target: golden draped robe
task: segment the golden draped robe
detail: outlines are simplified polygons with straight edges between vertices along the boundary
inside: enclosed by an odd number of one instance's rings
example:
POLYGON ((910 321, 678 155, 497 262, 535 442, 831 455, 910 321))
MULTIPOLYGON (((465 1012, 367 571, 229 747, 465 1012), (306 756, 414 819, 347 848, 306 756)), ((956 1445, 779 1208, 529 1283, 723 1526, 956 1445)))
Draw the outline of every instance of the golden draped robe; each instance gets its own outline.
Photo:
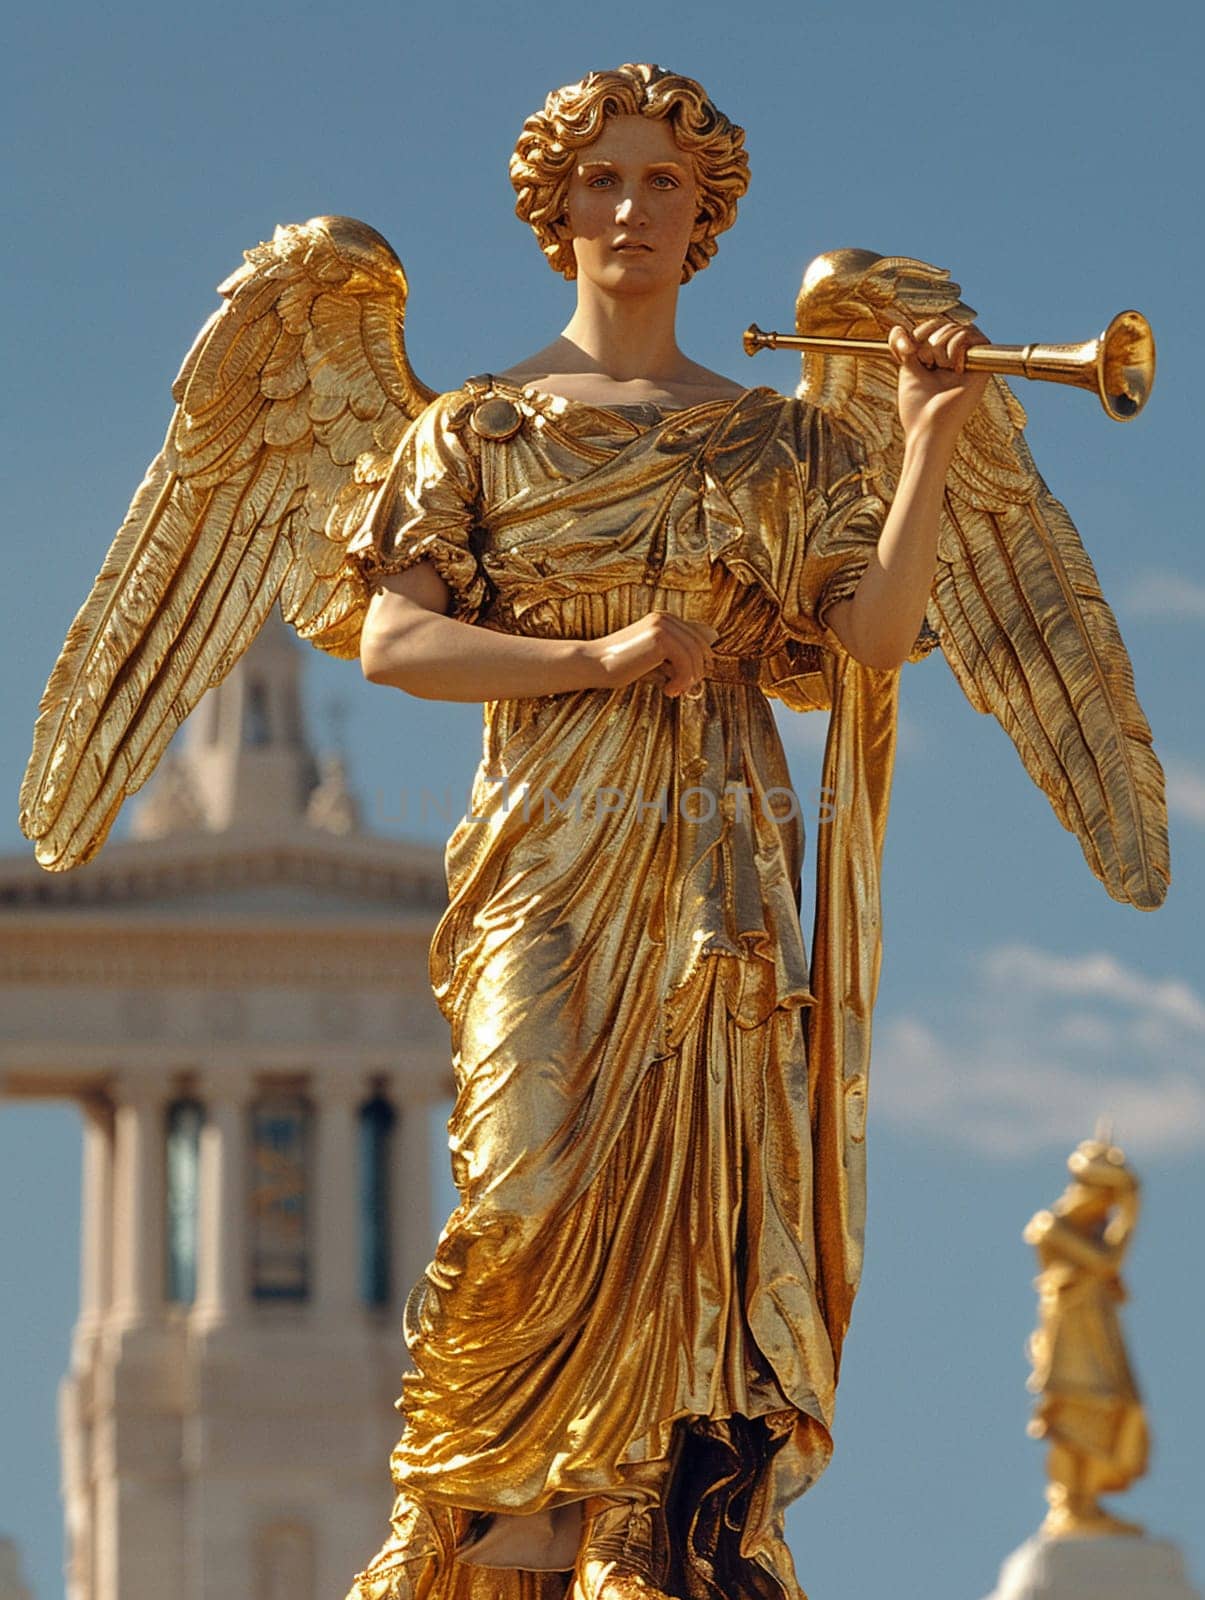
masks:
POLYGON ((1149 1439, 1145 1413, 1126 1350, 1118 1309, 1128 1299, 1118 1271, 1126 1247, 1053 1211, 1042 1211, 1029 1222, 1024 1238, 1037 1249, 1041 1270, 1034 1283, 1039 1291, 1040 1326, 1028 1342, 1033 1368, 1028 1387, 1040 1396, 1028 1431, 1087 1464, 1083 1474, 1089 1494, 1123 1490, 1148 1470, 1149 1439))
POLYGON ((854 440, 818 411, 766 388, 680 410, 592 407, 481 378, 434 401, 409 430, 351 555, 370 580, 429 558, 453 592, 452 614, 470 623, 543 638, 598 638, 658 608, 715 625, 718 666, 696 698, 667 698, 656 682, 488 703, 471 807, 446 846, 449 904, 430 945, 430 981, 450 1026, 457 1097, 448 1130, 459 1202, 406 1309, 405 1334, 414 1370, 403 1378, 404 1433, 393 1454, 394 1534, 353 1589, 366 1600, 415 1595, 555 1600, 567 1575, 535 1569, 552 1514, 607 1492, 658 1499, 669 1459, 670 1590, 688 1599, 800 1596, 783 1535, 784 1510, 827 1465, 840 1349, 860 1271, 864 1200, 863 1144, 870 1024, 879 963, 879 865, 893 755, 898 674, 861 667, 825 628, 826 609, 857 586, 886 514, 854 440), (830 707, 812 961, 798 914, 804 830, 767 694, 799 710, 830 707), (471 1564, 456 1553, 488 1513, 516 1518, 518 1557, 509 1571, 471 1564))

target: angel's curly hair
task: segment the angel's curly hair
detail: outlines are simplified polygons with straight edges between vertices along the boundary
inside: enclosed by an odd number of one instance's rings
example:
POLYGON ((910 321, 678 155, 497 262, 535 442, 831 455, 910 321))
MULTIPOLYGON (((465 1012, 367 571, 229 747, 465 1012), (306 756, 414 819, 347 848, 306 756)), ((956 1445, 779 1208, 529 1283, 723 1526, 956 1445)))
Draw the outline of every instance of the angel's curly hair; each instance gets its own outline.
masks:
POLYGON ((558 236, 554 225, 564 220, 568 188, 578 152, 598 139, 608 116, 635 115, 668 120, 678 147, 692 156, 698 189, 699 214, 682 270, 682 283, 706 266, 717 250, 716 237, 735 222, 737 204, 749 185, 749 165, 744 149, 744 132, 719 111, 696 81, 650 64, 625 64, 617 69, 590 73, 581 82, 552 91, 543 108, 525 121, 508 171, 518 196, 515 213, 532 227, 551 266, 569 280, 577 277, 572 242, 558 236))

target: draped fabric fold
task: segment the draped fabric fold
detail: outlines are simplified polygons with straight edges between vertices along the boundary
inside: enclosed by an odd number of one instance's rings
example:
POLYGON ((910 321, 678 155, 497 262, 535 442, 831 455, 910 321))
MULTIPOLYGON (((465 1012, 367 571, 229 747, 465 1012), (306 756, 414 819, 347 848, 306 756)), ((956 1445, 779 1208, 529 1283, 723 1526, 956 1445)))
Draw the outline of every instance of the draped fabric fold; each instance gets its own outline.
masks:
POLYGON ((449 1025, 458 1095, 448 1129, 459 1202, 407 1307, 403 1434, 393 1455, 394 1534, 353 1590, 365 1600, 556 1597, 565 1576, 539 1571, 551 1528, 588 1496, 623 1494, 664 1506, 673 1590, 688 1600, 799 1600, 782 1518, 829 1461, 837 1364, 860 1268, 864 1201, 863 1142, 870 1022, 879 958, 878 868, 891 777, 897 676, 859 667, 824 627, 823 612, 864 570, 884 513, 850 442, 807 408, 764 390, 662 416, 577 405, 483 381, 434 403, 413 427, 353 553, 371 576, 402 570, 436 550, 458 614, 485 626, 545 637, 597 638, 660 608, 716 625, 716 654, 753 668, 706 680, 697 699, 668 700, 655 683, 488 703, 471 808, 447 844, 449 904, 432 940, 429 976, 449 1025), (831 708, 811 963, 798 916, 804 823, 766 695, 831 708), (490 1520, 511 1539, 507 1570, 472 1565, 465 1541, 490 1520), (515 425, 503 439, 478 435, 473 415, 488 399, 493 432, 505 400, 515 425))

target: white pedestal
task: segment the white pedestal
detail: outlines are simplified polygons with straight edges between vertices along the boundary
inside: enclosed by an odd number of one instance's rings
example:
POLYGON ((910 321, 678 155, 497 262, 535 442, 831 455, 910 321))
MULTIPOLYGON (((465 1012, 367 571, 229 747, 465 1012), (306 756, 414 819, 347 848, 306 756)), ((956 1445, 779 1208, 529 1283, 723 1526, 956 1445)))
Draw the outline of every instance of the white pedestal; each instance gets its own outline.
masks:
POLYGON ((987 1600, 1202 1600, 1189 1581, 1179 1549, 1171 1541, 1131 1536, 1117 1536, 1047 1540, 1036 1535, 1011 1554, 1002 1565, 997 1586, 987 1600))

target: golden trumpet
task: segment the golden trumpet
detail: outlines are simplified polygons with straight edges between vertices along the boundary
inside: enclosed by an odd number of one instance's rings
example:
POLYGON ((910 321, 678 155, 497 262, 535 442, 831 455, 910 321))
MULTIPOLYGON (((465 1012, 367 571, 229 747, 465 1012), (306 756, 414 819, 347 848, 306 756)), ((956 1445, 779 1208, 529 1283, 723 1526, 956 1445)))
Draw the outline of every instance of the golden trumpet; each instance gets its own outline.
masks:
MULTIPOLYGON (((1106 413, 1116 421, 1129 421, 1144 408, 1154 382, 1156 362, 1154 335, 1144 315, 1131 309, 1117 314, 1099 337, 1074 345, 975 345, 966 352, 966 366, 998 374, 1071 385, 1096 392, 1106 413)), ((787 349, 849 355, 892 356, 887 341, 765 332, 752 323, 743 336, 744 351, 751 356, 761 349, 787 349)))

